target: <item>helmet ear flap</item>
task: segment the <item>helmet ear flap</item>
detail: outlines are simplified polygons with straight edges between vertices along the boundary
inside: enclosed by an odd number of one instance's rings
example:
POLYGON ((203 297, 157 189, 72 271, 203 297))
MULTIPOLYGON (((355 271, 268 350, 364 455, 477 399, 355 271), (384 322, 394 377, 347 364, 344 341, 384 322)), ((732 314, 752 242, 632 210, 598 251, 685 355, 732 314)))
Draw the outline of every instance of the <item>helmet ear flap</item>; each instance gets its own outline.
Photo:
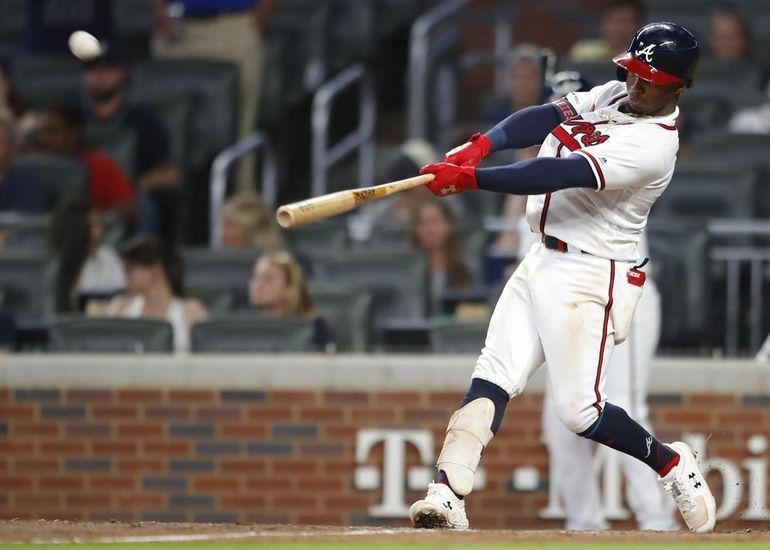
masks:
POLYGON ((618 80, 622 82, 625 82, 627 77, 628 72, 625 68, 618 66, 616 71, 617 79, 618 80))

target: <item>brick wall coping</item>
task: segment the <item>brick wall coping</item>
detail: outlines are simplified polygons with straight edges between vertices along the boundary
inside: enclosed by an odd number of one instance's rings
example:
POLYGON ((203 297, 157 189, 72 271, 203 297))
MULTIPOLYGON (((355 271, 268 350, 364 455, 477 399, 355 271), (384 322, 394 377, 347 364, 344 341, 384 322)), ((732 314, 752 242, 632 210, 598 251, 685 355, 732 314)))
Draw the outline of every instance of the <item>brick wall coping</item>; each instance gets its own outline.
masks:
MULTIPOLYGON (((100 387, 225 388, 283 388, 294 389, 461 390, 466 389, 476 356, 409 355, 395 354, 342 355, 187 355, 169 356, 147 355, 7 355, 0 358, 0 387, 100 387)), ((650 378, 650 391, 657 393, 696 392, 770 392, 770 366, 758 364, 752 361, 699 358, 656 358, 650 378)), ((530 380, 529 389, 539 390, 543 388, 543 368, 530 380)))

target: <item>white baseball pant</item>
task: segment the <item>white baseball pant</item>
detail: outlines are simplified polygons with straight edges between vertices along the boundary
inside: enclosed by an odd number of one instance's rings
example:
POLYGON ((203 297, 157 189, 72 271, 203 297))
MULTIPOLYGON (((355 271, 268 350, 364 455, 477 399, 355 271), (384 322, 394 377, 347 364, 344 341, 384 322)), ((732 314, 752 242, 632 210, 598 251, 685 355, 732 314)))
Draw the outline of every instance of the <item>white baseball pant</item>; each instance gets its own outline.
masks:
MULTIPOLYGON (((549 453, 554 481, 561 487, 561 494, 566 513, 566 530, 604 530, 609 526, 601 513, 602 507, 598 480, 594 467, 595 442, 574 435, 558 420, 550 391, 546 391, 543 412, 543 434, 549 453)), ((636 311, 628 340, 616 347, 609 365, 605 390, 611 403, 623 408, 646 429, 652 433, 648 417, 647 386, 650 362, 658 345, 661 319, 659 292, 652 281, 648 279, 636 311)), ((608 448, 606 452, 617 453, 621 470, 626 482, 626 498, 641 530, 673 530, 678 528, 674 516, 675 508, 673 502, 663 491, 654 471, 635 458, 608 448)))

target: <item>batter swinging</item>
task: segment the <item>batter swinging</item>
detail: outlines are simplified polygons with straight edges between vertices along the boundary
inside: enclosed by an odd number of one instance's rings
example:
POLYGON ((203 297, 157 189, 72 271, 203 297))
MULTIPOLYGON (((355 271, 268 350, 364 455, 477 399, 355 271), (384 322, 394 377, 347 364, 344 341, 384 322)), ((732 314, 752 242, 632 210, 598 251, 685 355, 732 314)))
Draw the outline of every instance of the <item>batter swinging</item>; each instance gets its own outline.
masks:
POLYGON ((636 248, 650 209, 672 178, 678 148, 677 119, 679 97, 691 83, 699 55, 699 44, 687 29, 672 23, 652 23, 638 31, 625 54, 615 57, 619 79, 583 92, 572 93, 557 102, 518 111, 483 135, 475 134, 469 142, 447 153, 444 163, 430 164, 420 172, 436 174, 429 190, 440 196, 478 189, 528 195, 527 220, 532 231, 541 235, 506 285, 492 315, 486 340, 461 408, 452 415, 438 463, 439 482, 430 484, 426 498, 413 504, 409 512, 415 527, 467 529, 468 525, 463 498, 471 492, 481 453, 499 428, 507 402, 523 391, 529 378, 542 363, 548 362, 548 380, 557 416, 572 432, 637 458, 656 471, 665 489, 672 495, 688 527, 697 533, 714 530, 715 502, 691 450, 684 442, 662 444, 620 408, 608 402, 603 391, 607 363, 615 345, 626 339, 645 278, 636 248), (499 168, 476 169, 482 158, 495 150, 526 147, 542 143, 538 158, 499 168))

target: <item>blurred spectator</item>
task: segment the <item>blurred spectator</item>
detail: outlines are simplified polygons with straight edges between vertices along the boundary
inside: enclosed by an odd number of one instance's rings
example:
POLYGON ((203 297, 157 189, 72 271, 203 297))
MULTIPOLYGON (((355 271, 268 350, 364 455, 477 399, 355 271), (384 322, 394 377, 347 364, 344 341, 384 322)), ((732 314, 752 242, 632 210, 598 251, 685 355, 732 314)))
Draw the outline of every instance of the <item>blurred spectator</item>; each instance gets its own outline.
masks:
MULTIPOLYGON (((156 17, 156 48, 158 57, 175 58, 198 57, 232 62, 238 64, 240 71, 240 125, 239 134, 241 138, 253 129, 255 125, 262 63, 262 36, 276 0, 152 0, 156 17)), ((240 162, 239 167, 239 181, 242 188, 247 188, 253 180, 253 167, 251 162, 240 162)))
POLYGON ((637 30, 642 27, 645 15, 645 3, 641 0, 608 0, 601 6, 600 38, 582 40, 574 44, 569 54, 570 59, 575 62, 605 61, 609 63, 612 57, 626 50, 637 30))
POLYGON ((731 118, 728 124, 728 129, 734 133, 751 133, 770 134, 770 85, 768 85, 766 92, 767 99, 759 105, 744 108, 737 110, 731 118))
POLYGON ((709 54, 712 59, 726 61, 747 61, 752 59, 752 40, 750 27, 745 17, 735 9, 728 7, 716 11, 711 18, 709 34, 709 54))
POLYGON ((426 254, 429 276, 430 301, 431 305, 430 314, 435 315, 441 312, 444 295, 449 291, 468 291, 472 289, 473 283, 471 271, 463 259, 454 216, 450 208, 444 201, 431 197, 420 204, 415 212, 410 238, 412 245, 426 254))
POLYGON ((143 233, 161 234, 167 242, 175 238, 174 226, 177 201, 173 191, 179 181, 179 171, 171 159, 170 140, 167 131, 154 111, 146 106, 129 102, 127 88, 129 60, 126 54, 108 46, 102 56, 84 65, 85 87, 89 97, 88 108, 89 123, 101 126, 133 132, 136 138, 136 152, 134 173, 139 211, 138 230, 143 233))
POLYGON ((334 347, 327 325, 314 307, 299 264, 285 251, 264 254, 257 259, 249 286, 249 301, 261 313, 274 318, 291 317, 312 319, 314 323, 314 342, 319 351, 332 351, 334 347))
POLYGON ((33 214, 45 212, 47 207, 44 190, 35 175, 29 171, 18 167, 14 163, 18 150, 18 145, 15 125, 12 119, 5 117, 0 117, 0 212, 15 212, 33 214))
MULTIPOLYGON (((495 124, 500 120, 521 109, 542 103, 546 90, 544 70, 544 52, 538 47, 528 44, 523 44, 515 48, 509 53, 507 65, 507 80, 509 93, 504 104, 500 105, 497 110, 482 117, 482 123, 489 125, 495 124)), ((500 199, 503 201, 501 216, 514 227, 524 214, 526 202, 526 196, 506 195, 500 199)), ((519 245, 519 237, 517 229, 501 231, 493 246, 495 253, 510 256, 515 254, 519 245)), ((494 158, 495 163, 505 164, 536 157, 539 146, 497 154, 494 158)))
POLYGON ((107 316, 134 318, 158 319, 168 321, 173 326, 174 346, 175 351, 189 351, 190 336, 189 331, 192 325, 208 316, 206 308, 198 299, 184 299, 182 262, 178 255, 155 236, 137 236, 124 244, 120 249, 127 280, 127 294, 116 297, 108 304, 105 312, 107 316))
POLYGON ((231 197, 223 204, 222 227, 222 246, 229 248, 249 248, 268 249, 277 248, 283 246, 283 241, 273 222, 274 218, 273 213, 257 195, 251 194, 242 194, 231 197))
POLYGON ((68 54, 68 40, 71 33, 77 30, 83 30, 111 43, 113 36, 113 8, 111 0, 26 0, 26 23, 25 48, 28 53, 43 54, 64 55, 68 54))
POLYGON ((73 312, 87 308, 87 302, 91 299, 104 300, 125 289, 126 281, 120 257, 113 248, 103 243, 104 226, 101 213, 92 207, 86 199, 72 199, 61 204, 54 214, 49 230, 49 243, 58 256, 59 264, 56 298, 56 308, 58 312, 73 312))
POLYGON ((529 106, 540 104, 544 95, 544 53, 542 49, 531 44, 522 44, 515 47, 508 53, 506 61, 506 97, 496 100, 491 107, 484 109, 481 116, 481 122, 487 124, 494 124, 505 118, 514 112, 529 106))
POLYGON ((114 211, 125 220, 134 221, 136 217, 136 207, 133 187, 117 163, 106 154, 85 148, 86 122, 85 115, 80 107, 63 107, 50 108, 44 113, 40 130, 40 142, 45 152, 68 156, 80 161, 88 167, 91 204, 97 209, 104 211, 114 211))
MULTIPOLYGON (((431 196, 429 191, 424 187, 417 187, 379 200, 365 206, 349 219, 349 230, 354 241, 368 241, 377 228, 392 230, 402 228, 407 231, 414 217, 415 209, 421 201, 431 196)), ((428 142, 416 139, 412 139, 401 143, 397 153, 385 169, 382 181, 394 181, 414 177, 418 174, 421 167, 427 164, 439 161, 440 156, 437 150, 428 142)))

